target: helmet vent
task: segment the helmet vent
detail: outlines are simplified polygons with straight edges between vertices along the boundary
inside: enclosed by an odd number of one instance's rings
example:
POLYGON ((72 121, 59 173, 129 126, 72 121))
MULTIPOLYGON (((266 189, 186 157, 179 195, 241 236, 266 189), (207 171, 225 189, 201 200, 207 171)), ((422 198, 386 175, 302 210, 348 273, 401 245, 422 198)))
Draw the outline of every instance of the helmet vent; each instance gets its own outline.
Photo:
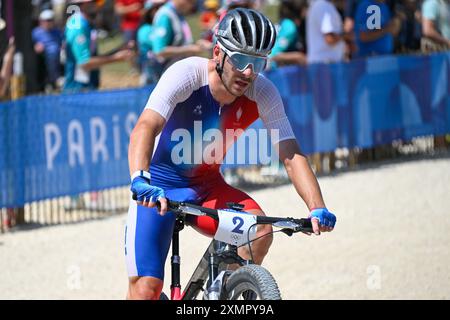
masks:
POLYGON ((240 10, 237 10, 238 13, 241 19, 242 25, 242 30, 244 34, 245 40, 246 45, 252 47, 254 42, 254 40, 252 36, 251 25, 249 21, 249 17, 244 13, 240 10))
POLYGON ((240 37, 239 30, 237 24, 238 23, 234 20, 232 20, 231 25, 232 36, 236 42, 237 41, 240 42, 240 37))
POLYGON ((263 27, 261 19, 256 13, 252 12, 251 13, 251 14, 255 23, 256 28, 255 32, 256 34, 256 38, 255 45, 261 43, 261 40, 263 27))
POLYGON ((238 51, 252 55, 267 56, 270 52, 274 44, 276 37, 276 32, 273 23, 261 13, 251 9, 245 9, 240 8, 229 11, 220 23, 216 34, 218 41, 229 50, 234 51, 238 51))
POLYGON ((265 36, 263 45, 261 46, 264 48, 268 48, 270 46, 270 42, 272 37, 272 32, 270 27, 266 20, 265 22, 264 20, 265 27, 262 29, 268 30, 268 32, 269 34, 265 36))

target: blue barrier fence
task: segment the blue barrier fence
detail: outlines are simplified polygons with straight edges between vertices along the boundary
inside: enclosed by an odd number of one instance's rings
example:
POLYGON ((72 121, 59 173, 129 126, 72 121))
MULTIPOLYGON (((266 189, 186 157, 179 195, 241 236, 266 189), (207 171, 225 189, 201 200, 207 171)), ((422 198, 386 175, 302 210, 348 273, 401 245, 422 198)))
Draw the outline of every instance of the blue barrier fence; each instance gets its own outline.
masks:
MULTIPOLYGON (((425 56, 385 56, 332 65, 316 64, 305 68, 293 66, 270 71, 265 74, 277 85, 285 104, 286 112, 304 153, 331 151, 339 147, 358 147, 365 148, 388 143, 396 139, 409 140, 415 136, 450 134, 450 52, 425 56)), ((129 183, 127 156, 129 136, 135 123, 147 100, 152 88, 145 88, 52 96, 33 96, 0 105, 0 207, 21 206, 26 203, 43 199, 120 186, 129 183)), ((250 144, 244 145, 247 150, 235 150, 251 154, 257 146, 250 144)), ((253 124, 253 128, 262 128, 262 123, 258 121, 253 124)))

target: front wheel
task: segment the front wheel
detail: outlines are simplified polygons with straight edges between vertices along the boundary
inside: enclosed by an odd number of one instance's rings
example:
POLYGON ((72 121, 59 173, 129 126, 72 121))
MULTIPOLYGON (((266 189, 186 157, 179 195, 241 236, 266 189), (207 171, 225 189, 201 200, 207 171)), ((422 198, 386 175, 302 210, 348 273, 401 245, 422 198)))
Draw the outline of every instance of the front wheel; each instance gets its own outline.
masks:
POLYGON ((280 292, 277 283, 268 270, 258 265, 246 265, 233 272, 226 281, 225 288, 225 299, 230 300, 258 300, 256 299, 265 300, 281 300, 280 292))

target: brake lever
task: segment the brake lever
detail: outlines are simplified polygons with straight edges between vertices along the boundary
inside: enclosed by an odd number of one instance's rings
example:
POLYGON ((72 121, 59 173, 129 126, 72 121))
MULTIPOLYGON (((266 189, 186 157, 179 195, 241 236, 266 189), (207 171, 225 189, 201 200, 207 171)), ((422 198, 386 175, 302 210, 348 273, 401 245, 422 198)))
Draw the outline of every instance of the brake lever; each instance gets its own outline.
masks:
POLYGON ((291 237, 293 235, 294 231, 292 229, 288 229, 284 228, 286 229, 284 229, 279 230, 288 236, 291 237))

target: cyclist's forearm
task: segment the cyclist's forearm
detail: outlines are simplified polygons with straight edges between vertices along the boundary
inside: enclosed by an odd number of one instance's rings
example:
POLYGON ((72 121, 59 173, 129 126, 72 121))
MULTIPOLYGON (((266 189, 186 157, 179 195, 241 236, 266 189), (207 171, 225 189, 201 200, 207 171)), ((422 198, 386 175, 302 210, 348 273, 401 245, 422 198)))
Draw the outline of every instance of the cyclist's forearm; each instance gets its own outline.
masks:
POLYGON ((305 156, 296 154, 293 159, 288 161, 285 165, 289 176, 297 192, 302 198, 310 210, 314 208, 321 208, 325 207, 324 201, 321 192, 318 182, 305 156))
POLYGON ((136 170, 145 170, 147 171, 150 165, 152 152, 154 146, 154 142, 155 138, 153 133, 147 131, 141 126, 136 126, 131 135, 130 139, 129 152, 128 157, 129 163, 130 177, 136 170))
POLYGON ((306 157, 301 153, 295 140, 289 140, 280 142, 280 157, 286 169, 287 173, 297 192, 302 198, 309 209, 326 207, 325 205, 318 182, 310 166, 306 157))
POLYGON ((151 110, 145 110, 141 116, 131 134, 128 154, 129 168, 130 176, 137 170, 149 170, 150 165, 156 138, 162 129, 161 119, 152 119, 151 110))

